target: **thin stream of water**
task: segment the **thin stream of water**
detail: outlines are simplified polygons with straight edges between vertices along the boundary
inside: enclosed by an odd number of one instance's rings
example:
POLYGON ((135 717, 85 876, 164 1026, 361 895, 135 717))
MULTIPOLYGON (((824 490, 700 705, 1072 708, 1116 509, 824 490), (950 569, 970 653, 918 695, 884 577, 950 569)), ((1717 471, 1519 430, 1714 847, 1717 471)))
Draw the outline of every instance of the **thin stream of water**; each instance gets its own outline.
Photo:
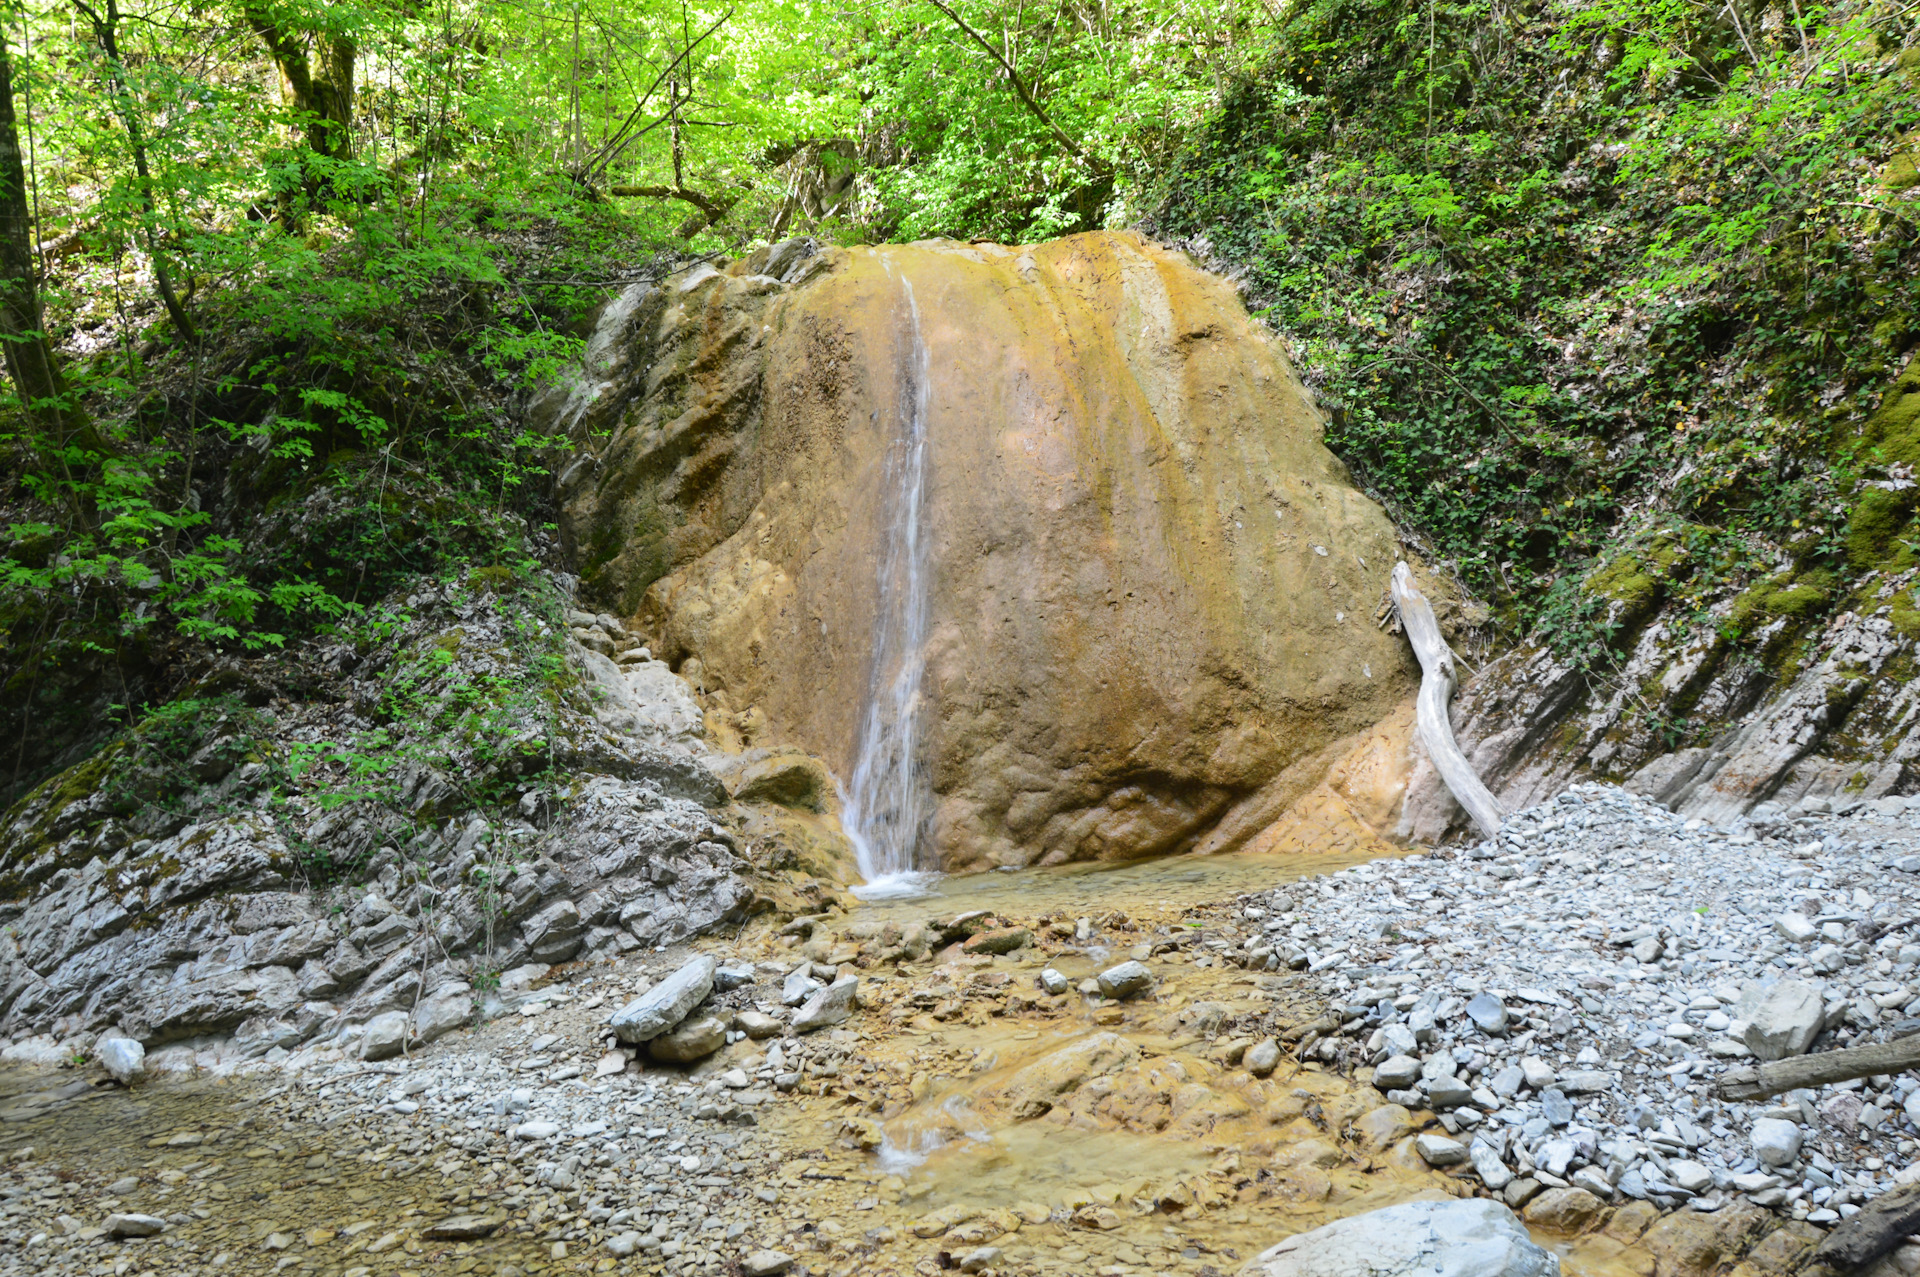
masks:
POLYGON ((857 892, 868 899, 920 894, 931 876, 919 870, 917 852, 931 818, 931 792, 919 755, 928 612, 928 549, 923 527, 926 466, 929 361, 911 281, 898 274, 904 322, 898 433, 888 451, 885 523, 879 569, 870 681, 853 771, 845 797, 843 823, 868 884, 857 892))

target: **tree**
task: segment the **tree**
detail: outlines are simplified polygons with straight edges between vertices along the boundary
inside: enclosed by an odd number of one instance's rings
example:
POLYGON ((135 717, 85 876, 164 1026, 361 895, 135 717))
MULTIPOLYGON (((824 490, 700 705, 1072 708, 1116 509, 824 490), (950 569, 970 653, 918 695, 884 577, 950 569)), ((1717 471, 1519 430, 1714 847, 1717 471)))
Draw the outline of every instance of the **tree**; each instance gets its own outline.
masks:
POLYGON ((336 31, 301 30, 286 20, 283 13, 255 0, 242 6, 248 23, 257 34, 276 65, 293 108, 304 124, 307 146, 314 155, 329 159, 345 159, 351 156, 355 86, 354 66, 359 47, 352 35, 336 31))
POLYGON ((4 344, 5 365, 24 410, 56 448, 62 448, 79 434, 93 435, 84 413, 71 400, 45 327, 38 287, 38 273, 29 233, 32 221, 14 103, 12 50, 5 27, 0 24, 0 343, 4 344))
POLYGON ((134 166, 142 221, 142 232, 152 264, 157 291, 168 314, 182 338, 191 344, 198 344, 198 332, 173 285, 171 271, 160 240, 156 194, 138 105, 127 79, 126 68, 119 49, 118 36, 120 17, 117 0, 104 0, 103 9, 96 9, 83 0, 73 0, 76 9, 88 20, 106 63, 106 77, 114 109, 126 133, 134 166))

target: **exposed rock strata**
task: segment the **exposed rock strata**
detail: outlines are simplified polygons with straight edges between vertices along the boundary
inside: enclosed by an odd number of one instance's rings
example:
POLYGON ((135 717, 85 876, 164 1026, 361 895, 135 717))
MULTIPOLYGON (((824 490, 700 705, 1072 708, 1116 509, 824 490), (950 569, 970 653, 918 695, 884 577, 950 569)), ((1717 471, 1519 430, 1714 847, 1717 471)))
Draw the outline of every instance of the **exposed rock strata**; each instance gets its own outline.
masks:
MULTIPOLYGON (((1775 619, 1751 640, 1761 660, 1709 630, 1689 632, 1676 618, 1657 617, 1632 634, 1627 656, 1616 676, 1589 681, 1541 647, 1524 644, 1488 664, 1462 690, 1452 706, 1456 736, 1479 773, 1509 810, 1538 804, 1580 778, 1611 778, 1688 816, 1727 821, 1767 801, 1783 808, 1808 797, 1859 801, 1920 791, 1920 685, 1913 680, 1914 645, 1888 618, 1894 595, 1914 588, 1915 572, 1886 579, 1867 599, 1880 605, 1870 615, 1848 610, 1801 633, 1788 618, 1775 619)), ((1398 833, 1429 842, 1463 828, 1462 814, 1423 759, 1415 767, 1398 833)))
POLYGON ((802 858, 784 838, 778 783, 753 807, 731 805, 692 695, 664 665, 625 653, 619 666, 557 626, 490 597, 451 590, 408 600, 414 620, 384 649, 334 652, 333 666, 349 671, 339 702, 276 706, 238 749, 249 761, 194 766, 201 783, 178 799, 126 809, 111 781, 119 754, 52 779, 11 811, 0 831, 0 875, 14 896, 0 906, 0 1035, 66 1039, 114 1028, 151 1050, 208 1048, 247 1058, 323 1039, 389 1054, 469 1022, 495 973, 678 942, 786 897, 779 865, 802 858), (489 736, 469 726, 428 741, 429 722, 394 721, 376 733, 394 676, 431 678, 420 718, 482 690, 549 680, 546 696, 517 696, 467 711, 504 715, 489 736), (750 864, 741 830, 749 828, 762 863, 750 864), (517 626, 534 635, 533 649, 515 650, 517 626), (297 772, 287 755, 320 760, 297 772))
POLYGON ((1133 235, 1101 232, 1022 249, 941 242, 825 252, 773 274, 752 258, 725 272, 704 265, 628 295, 602 327, 592 374, 547 410, 589 450, 563 473, 564 529, 592 589, 644 627, 660 653, 726 706, 746 737, 768 729, 824 757, 846 776, 868 683, 887 461, 909 400, 924 393, 930 453, 923 533, 931 542, 928 766, 940 801, 931 841, 947 869, 1242 846, 1321 780, 1331 759, 1301 765, 1388 716, 1413 689, 1411 655, 1373 623, 1396 551, 1391 526, 1322 445, 1320 420, 1278 346, 1251 323, 1228 283, 1133 235))

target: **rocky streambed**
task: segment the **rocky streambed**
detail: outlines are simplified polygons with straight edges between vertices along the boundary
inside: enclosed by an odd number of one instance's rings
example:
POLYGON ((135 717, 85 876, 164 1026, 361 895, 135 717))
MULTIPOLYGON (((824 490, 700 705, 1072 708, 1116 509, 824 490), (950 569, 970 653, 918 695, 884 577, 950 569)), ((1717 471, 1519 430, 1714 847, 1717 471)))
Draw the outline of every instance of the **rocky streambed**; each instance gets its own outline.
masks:
MULTIPOLYGON (((392 1059, 366 1060, 366 1042, 112 1086, 86 1061, 51 1070, 14 1063, 0 1101, 0 1253, 7 1267, 62 1273, 470 1273, 1159 1274, 1311 1273, 1301 1254, 1334 1250, 1327 1234, 1255 1262, 1277 1243, 1396 1204, 1477 1198, 1512 1225, 1449 1223, 1504 1238, 1519 1272, 1547 1272, 1524 1242, 1575 1274, 1790 1273, 1829 1228, 1902 1179, 1916 1141, 1906 1075, 1750 1104, 1723 1102, 1716 1083, 1760 1039, 1740 1023, 1745 985, 1802 980, 1819 988, 1815 1050, 1901 1031, 1918 957, 1898 927, 1869 941, 1866 930, 1911 916, 1904 857, 1919 833, 1903 802, 1850 812, 1771 812, 1730 830, 1692 825, 1616 790, 1581 789, 1514 821, 1499 843, 1359 865, 1258 857, 947 880, 944 896, 747 926, 699 946, 507 972, 489 1020, 392 1059), (671 1007, 638 1032, 636 1004, 671 1007)), ((1917 1248, 1884 1261, 1888 1277, 1920 1267, 1917 1248)))

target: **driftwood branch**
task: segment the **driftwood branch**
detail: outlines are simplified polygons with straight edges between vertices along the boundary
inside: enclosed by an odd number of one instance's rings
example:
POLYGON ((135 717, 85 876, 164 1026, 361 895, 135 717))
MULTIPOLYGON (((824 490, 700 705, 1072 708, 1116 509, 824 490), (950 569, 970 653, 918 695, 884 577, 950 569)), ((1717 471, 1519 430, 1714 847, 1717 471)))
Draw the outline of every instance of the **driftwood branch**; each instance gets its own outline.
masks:
POLYGON ((675 199, 691 204, 700 211, 700 217, 691 219, 676 232, 682 238, 688 238, 702 230, 721 221, 735 204, 738 199, 717 199, 692 189, 675 185, 621 185, 609 187, 609 195, 620 197, 675 199))
POLYGON ((1829 1272, 1849 1272, 1863 1270, 1896 1248, 1910 1234, 1920 1229, 1920 1184, 1907 1184, 1872 1199, 1859 1212, 1836 1227, 1820 1244, 1809 1258, 1809 1267, 1803 1271, 1803 1277, 1811 1277, 1825 1269, 1829 1272))
POLYGON ((1765 1098, 1801 1088, 1808 1088, 1875 1075, 1899 1073, 1920 1064, 1920 1036, 1910 1036, 1887 1042, 1791 1057, 1750 1068, 1733 1069, 1723 1075, 1718 1086, 1724 1099, 1745 1101, 1765 1098))
POLYGON ((1497 836, 1505 815, 1501 805, 1485 787, 1455 741, 1449 717, 1449 704, 1456 686, 1455 657, 1441 634, 1433 609, 1414 582, 1410 567, 1403 561, 1396 565, 1391 578, 1392 599, 1424 673, 1415 711, 1419 735, 1446 786, 1487 838, 1497 836))

